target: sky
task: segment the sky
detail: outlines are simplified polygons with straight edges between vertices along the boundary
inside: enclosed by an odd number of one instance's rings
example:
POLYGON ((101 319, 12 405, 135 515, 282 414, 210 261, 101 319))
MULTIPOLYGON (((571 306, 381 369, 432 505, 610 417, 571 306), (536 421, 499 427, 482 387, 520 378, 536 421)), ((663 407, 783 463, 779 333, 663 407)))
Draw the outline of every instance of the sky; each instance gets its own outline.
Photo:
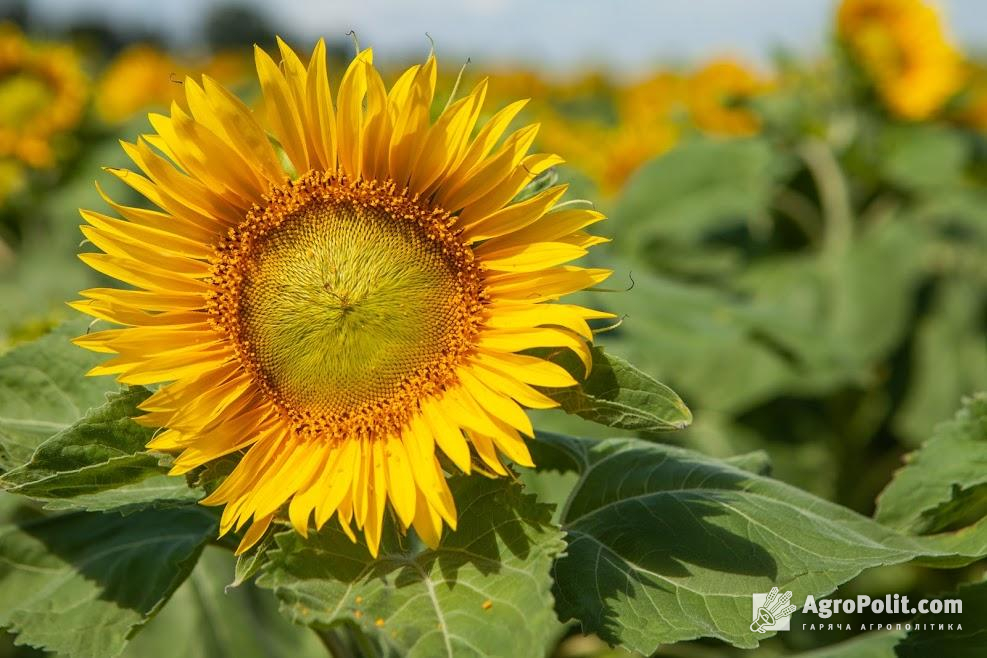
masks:
MULTIPOLYGON (((821 49, 831 27, 834 0, 292 0, 240 0, 266 12, 273 21, 301 37, 340 36, 353 28, 362 45, 373 45, 379 57, 396 59, 428 51, 427 32, 435 41, 440 55, 480 61, 533 62, 549 70, 573 70, 589 65, 631 75, 657 61, 691 61, 725 54, 739 56, 755 62, 764 62, 773 48, 780 46, 805 54, 821 49)), ((118 25, 167 30, 178 44, 193 44, 198 37, 197 27, 206 8, 225 3, 229 0, 29 0, 31 11, 48 20, 66 20, 79 15, 101 18, 118 25)), ((987 45, 987 0, 939 0, 952 32, 963 45, 981 48, 987 45)))

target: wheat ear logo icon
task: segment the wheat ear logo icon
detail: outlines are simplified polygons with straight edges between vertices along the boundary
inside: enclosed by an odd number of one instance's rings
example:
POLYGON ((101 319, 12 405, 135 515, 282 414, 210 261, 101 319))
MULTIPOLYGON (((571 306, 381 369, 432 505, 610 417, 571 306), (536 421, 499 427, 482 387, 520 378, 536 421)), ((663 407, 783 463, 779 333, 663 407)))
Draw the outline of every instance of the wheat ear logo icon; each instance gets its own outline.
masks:
POLYGON ((772 626, 779 620, 789 616, 796 610, 796 605, 789 605, 792 595, 790 590, 779 596, 779 591, 778 587, 772 587, 763 604, 757 611, 756 616, 750 627, 753 632, 766 633, 766 627, 772 626))

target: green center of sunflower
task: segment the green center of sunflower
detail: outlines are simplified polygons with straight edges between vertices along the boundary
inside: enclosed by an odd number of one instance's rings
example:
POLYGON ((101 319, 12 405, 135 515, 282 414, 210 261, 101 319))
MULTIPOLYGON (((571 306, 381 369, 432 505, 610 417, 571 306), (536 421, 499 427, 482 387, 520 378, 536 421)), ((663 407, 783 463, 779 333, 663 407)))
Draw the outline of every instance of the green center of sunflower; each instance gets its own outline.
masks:
POLYGON ((464 352, 470 348, 480 317, 479 271, 468 248, 461 244, 449 229, 452 222, 447 213, 429 210, 394 192, 393 186, 348 182, 321 174, 311 174, 273 193, 268 207, 255 209, 219 249, 213 282, 218 291, 213 300, 213 313, 234 340, 238 354, 275 401, 302 425, 339 430, 339 423, 356 423, 368 431, 400 425, 420 396, 444 388, 464 352))
POLYGON ((418 225, 401 223, 380 210, 347 205, 310 205, 292 216, 258 245, 252 262, 245 268, 240 310, 244 336, 255 350, 256 363, 271 383, 293 406, 308 409, 350 408, 359 402, 388 396, 408 374, 441 355, 457 319, 456 311, 460 296, 453 267, 442 255, 441 244, 429 239, 418 225))

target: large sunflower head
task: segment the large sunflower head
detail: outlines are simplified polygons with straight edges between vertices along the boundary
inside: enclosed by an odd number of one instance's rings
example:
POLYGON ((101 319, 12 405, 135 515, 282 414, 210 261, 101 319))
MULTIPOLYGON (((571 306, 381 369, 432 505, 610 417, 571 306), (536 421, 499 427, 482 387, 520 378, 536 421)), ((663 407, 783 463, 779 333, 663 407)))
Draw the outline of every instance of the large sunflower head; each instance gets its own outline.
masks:
POLYGON ((41 167, 51 164, 53 157, 51 138, 59 133, 74 127, 81 119, 86 97, 86 79, 76 54, 71 48, 63 45, 30 43, 14 25, 0 23, 0 157, 16 160, 33 167, 41 167))
POLYGON ((609 315, 555 300, 604 280, 608 271, 568 265, 601 240, 583 231, 603 216, 579 205, 559 204, 565 185, 518 197, 522 190, 561 159, 551 154, 528 154, 538 126, 507 132, 523 101, 504 107, 480 125, 486 82, 449 104, 431 121, 436 79, 436 58, 406 70, 388 90, 365 49, 344 73, 333 101, 322 41, 306 63, 280 41, 280 61, 255 50, 264 103, 258 116, 209 77, 184 82, 188 112, 173 104, 170 116, 150 115, 156 133, 124 147, 140 171, 109 170, 156 206, 152 211, 107 201, 121 218, 83 210, 85 236, 104 252, 80 256, 93 267, 131 287, 86 290, 75 308, 121 326, 76 339, 85 348, 116 355, 91 374, 111 374, 127 384, 164 384, 144 402, 140 422, 162 428, 149 447, 178 452, 172 473, 180 475, 227 454, 240 456, 236 468, 203 503, 223 506, 222 533, 249 525, 239 550, 255 544, 280 511, 302 535, 335 517, 349 535, 360 529, 376 555, 387 505, 401 528, 412 526, 427 544, 437 544, 444 523, 455 528, 456 509, 444 477, 450 469, 506 475, 502 456, 520 465, 532 464, 524 438, 533 434, 525 409, 557 406, 536 388, 575 385, 567 370, 527 352, 536 348, 571 349, 590 367, 588 320, 609 315))
POLYGON ((884 103, 896 115, 909 120, 921 120, 935 114, 963 83, 962 57, 947 37, 942 21, 934 8, 921 0, 843 0, 837 14, 837 33, 875 86, 884 103))

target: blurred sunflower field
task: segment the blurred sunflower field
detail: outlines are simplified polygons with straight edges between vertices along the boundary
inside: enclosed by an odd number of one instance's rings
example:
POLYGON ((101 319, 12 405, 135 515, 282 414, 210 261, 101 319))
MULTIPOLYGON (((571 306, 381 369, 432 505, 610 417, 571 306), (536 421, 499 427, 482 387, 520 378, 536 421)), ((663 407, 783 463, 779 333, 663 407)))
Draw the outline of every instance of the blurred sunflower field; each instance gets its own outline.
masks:
MULTIPOLYGON (((471 121, 496 123, 505 105, 517 112, 513 127, 538 125, 532 148, 560 159, 518 158, 516 207, 564 190, 558 213, 579 210, 580 225, 544 239, 579 247, 581 266, 614 271, 607 281, 583 285, 565 301, 592 310, 592 367, 588 374, 565 342, 525 350, 580 380, 574 389, 527 382, 562 409, 531 409, 530 469, 516 454, 484 466, 474 439, 475 474, 454 475, 452 454, 436 462, 459 511, 459 526, 432 543, 386 514, 380 551, 334 525, 302 537, 272 511, 276 528, 234 558, 242 523, 218 540, 219 511, 194 504, 236 467, 239 447, 181 477, 166 475, 175 457, 144 447, 159 432, 132 421, 158 382, 120 388, 111 377, 83 377, 106 357, 72 345, 71 339, 112 326, 79 301, 80 291, 121 286, 78 258, 98 246, 79 231, 79 209, 112 209, 152 227, 152 206, 123 171, 130 163, 120 140, 170 155, 162 117, 199 116, 195 89, 216 82, 258 113, 265 91, 254 70, 253 42, 270 54, 290 84, 291 51, 308 63, 313 43, 287 37, 294 51, 275 42, 276 29, 244 9, 214 15, 200 49, 168 49, 155 33, 122 36, 96 24, 45 30, 14 10, 0 30, 0 656, 376 657, 488 656, 564 658, 782 656, 813 658, 987 656, 987 67, 987 60, 959 47, 940 8, 924 0, 844 0, 833 4, 823 50, 812 56, 779 51, 767 62, 726 55, 657 64, 632 77, 585 69, 564 75, 533 67, 441 58, 430 103, 435 122, 480 84, 486 99, 471 121), (958 614, 847 609, 819 618, 806 601, 887 597, 962 600, 958 614), (752 594, 791 590, 791 630, 753 631, 752 594)), ((325 53, 331 93, 347 86, 342 73, 362 56, 358 37, 340 29, 314 50, 325 53)), ((388 89, 400 89, 406 63, 377 48, 373 61, 388 89)), ((292 173, 289 140, 273 140, 280 162, 292 173)), ((100 313, 121 317, 108 301, 100 313)))

